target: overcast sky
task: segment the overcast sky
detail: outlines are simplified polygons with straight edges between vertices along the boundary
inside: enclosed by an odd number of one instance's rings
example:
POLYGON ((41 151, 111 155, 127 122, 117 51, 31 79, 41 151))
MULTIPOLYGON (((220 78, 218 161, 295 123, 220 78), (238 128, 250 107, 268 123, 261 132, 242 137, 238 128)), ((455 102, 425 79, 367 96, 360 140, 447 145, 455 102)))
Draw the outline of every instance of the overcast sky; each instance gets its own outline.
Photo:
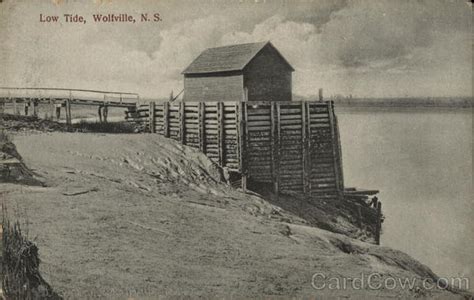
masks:
POLYGON ((399 96, 472 96, 472 8, 468 1, 460 0, 395 0, 386 1, 330 0, 298 1, 272 0, 145 1, 92 0, 78 1, 58 0, 30 1, 4 0, 0 5, 0 86, 60 87, 126 91, 137 92, 144 96, 168 96, 172 89, 176 94, 183 86, 181 71, 205 48, 229 44, 270 40, 294 67, 293 93, 305 96, 315 95, 321 86, 327 95, 339 94, 363 97, 399 96), (139 20, 139 13, 159 13, 164 21, 155 23, 113 24, 93 23, 92 13, 127 13, 139 20), (64 23, 64 13, 82 14, 86 19, 86 24, 64 23), (61 16, 60 23, 40 23, 40 14, 61 16))

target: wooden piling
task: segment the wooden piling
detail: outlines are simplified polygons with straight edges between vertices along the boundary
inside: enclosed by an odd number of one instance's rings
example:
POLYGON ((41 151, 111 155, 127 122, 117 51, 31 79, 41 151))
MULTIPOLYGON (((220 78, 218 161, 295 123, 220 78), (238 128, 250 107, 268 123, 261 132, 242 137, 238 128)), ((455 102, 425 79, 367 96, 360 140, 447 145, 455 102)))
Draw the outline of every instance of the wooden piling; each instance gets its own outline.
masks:
POLYGON ((163 107, 163 124, 164 136, 168 138, 169 138, 170 134, 169 127, 169 102, 164 102, 163 107))
POLYGON ((381 225, 382 211, 382 204, 379 200, 377 203, 377 215, 376 228, 375 239, 375 243, 380 246, 381 225))
POLYGON ((308 179, 307 168, 307 156, 308 152, 307 147, 307 133, 306 126, 307 128, 306 119, 306 103, 302 100, 301 107, 301 124, 302 146, 302 175, 303 192, 304 196, 307 196, 308 192, 307 183, 308 179))
POLYGON ((178 116, 179 122, 179 137, 180 141, 183 145, 186 144, 185 137, 185 132, 186 128, 185 127, 185 104, 184 102, 180 102, 179 105, 179 118, 178 116))
POLYGON ((219 161, 219 165, 223 166, 225 161, 224 158, 224 107, 224 103, 220 102, 217 102, 217 109, 218 137, 218 147, 219 161))
MULTIPOLYGON (((8 102, 11 102, 12 101, 12 97, 11 96, 10 91, 8 91, 8 102)), ((12 113, 15 114, 15 112, 12 113)))
POLYGON ((277 121, 277 112, 276 103, 272 101, 271 106, 270 114, 271 130, 270 138, 271 148, 271 168, 272 176, 273 190, 274 194, 278 197, 279 193, 279 187, 277 177, 279 164, 278 161, 278 146, 279 148, 278 141, 277 128, 279 125, 277 121))
POLYGON ((306 163, 308 175, 307 185, 308 193, 308 197, 311 198, 312 188, 311 178, 312 172, 311 148, 312 147, 311 140, 311 111, 311 107, 309 102, 306 102, 307 126, 307 140, 306 147, 307 151, 306 156, 306 163))
POLYGON ((14 114, 17 115, 18 115, 18 111, 17 106, 16 98, 13 98, 13 106, 14 114))
POLYGON ((339 166, 337 157, 338 153, 337 137, 336 136, 334 117, 334 112, 333 101, 329 101, 331 102, 328 102, 328 111, 329 119, 331 134, 331 145, 332 155, 333 167, 336 181, 338 196, 341 197, 343 196, 343 187, 340 186, 341 181, 340 178, 340 172, 341 168, 339 166))
POLYGON ((242 173, 241 182, 241 187, 244 192, 248 191, 247 190, 247 183, 248 177, 247 173, 242 173))
POLYGON ((340 136, 339 131, 338 120, 333 108, 332 114, 333 112, 334 123, 334 127, 336 140, 337 152, 337 158, 339 174, 339 179, 338 183, 341 190, 343 191, 344 189, 344 181, 343 164, 342 153, 340 136))
POLYGON ((240 102, 236 102, 235 106, 236 118, 236 126, 237 136, 236 134, 237 142, 237 152, 238 166, 238 170, 241 171, 242 169, 242 152, 241 154, 242 129, 241 125, 242 121, 242 115, 241 104, 240 102))
POLYGON ((280 181, 281 149, 280 143, 281 139, 281 107, 280 103, 277 103, 276 106, 276 144, 277 146, 276 157, 275 166, 276 164, 275 180, 276 190, 279 191, 280 187, 280 181))
POLYGON ((199 102, 198 105, 198 134, 199 144, 199 148, 201 152, 205 153, 204 140, 204 134, 205 124, 204 119, 205 113, 204 109, 205 103, 203 102, 199 102))
POLYGON ((104 122, 107 123, 108 113, 108 106, 107 101, 104 105, 103 110, 103 114, 104 122))
POLYGON ((201 102, 201 107, 199 123, 201 131, 201 145, 203 153, 207 154, 206 132, 205 121, 205 114, 206 104, 204 101, 202 104, 201 102))
POLYGON ((49 98, 49 103, 51 116, 51 120, 54 120, 55 116, 55 104, 53 99, 51 98, 49 98))
POLYGON ((242 118, 240 125, 241 131, 241 162, 242 168, 241 172, 242 176, 241 182, 244 193, 247 189, 248 163, 248 153, 247 155, 248 148, 248 125, 247 121, 248 119, 248 115, 247 102, 241 102, 242 118))
POLYGON ((153 101, 152 100, 149 104, 149 127, 150 133, 154 133, 156 132, 155 107, 155 102, 153 101))
POLYGON ((98 107, 98 112, 99 122, 101 123, 103 122, 102 111, 102 107, 104 106, 100 105, 98 107))
POLYGON ((66 110, 67 120, 67 124, 70 125, 72 124, 71 104, 71 103, 73 99, 72 95, 72 91, 70 89, 69 94, 69 98, 66 102, 66 110))
POLYGON ((36 117, 38 116, 38 104, 39 106, 38 99, 36 98, 34 99, 33 99, 31 103, 32 103, 33 116, 36 117))
POLYGON ((67 99, 66 102, 66 124, 70 125, 72 124, 71 107, 71 103, 70 99, 67 99))

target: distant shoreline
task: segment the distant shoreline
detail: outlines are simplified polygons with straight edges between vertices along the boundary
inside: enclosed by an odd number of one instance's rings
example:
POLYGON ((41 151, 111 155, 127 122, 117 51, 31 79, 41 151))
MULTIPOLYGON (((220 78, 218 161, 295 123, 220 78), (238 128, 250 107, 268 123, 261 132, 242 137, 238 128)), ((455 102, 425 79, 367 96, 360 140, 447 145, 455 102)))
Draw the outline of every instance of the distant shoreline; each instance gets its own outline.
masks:
POLYGON ((466 97, 451 98, 363 98, 341 99, 337 99, 333 100, 335 105, 339 107, 362 108, 368 108, 372 107, 377 108, 421 108, 419 109, 428 108, 447 108, 451 109, 460 108, 472 108, 472 98, 466 97))
POLYGON ((339 104, 335 103, 335 109, 336 113, 343 113, 347 114, 356 113, 447 113, 451 113, 455 114, 459 113, 463 114, 472 113, 472 107, 452 106, 378 106, 374 105, 370 106, 361 106, 347 105, 339 104))

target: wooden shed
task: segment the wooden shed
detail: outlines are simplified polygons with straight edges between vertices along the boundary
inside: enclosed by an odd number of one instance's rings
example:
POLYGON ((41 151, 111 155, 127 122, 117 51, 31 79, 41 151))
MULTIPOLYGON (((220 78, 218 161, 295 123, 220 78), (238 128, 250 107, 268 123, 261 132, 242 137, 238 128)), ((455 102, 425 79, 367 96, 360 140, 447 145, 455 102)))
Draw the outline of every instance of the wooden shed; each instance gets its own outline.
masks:
POLYGON ((292 73, 294 69, 288 62, 270 42, 241 44, 205 49, 182 73, 184 77, 184 101, 292 101, 292 73))

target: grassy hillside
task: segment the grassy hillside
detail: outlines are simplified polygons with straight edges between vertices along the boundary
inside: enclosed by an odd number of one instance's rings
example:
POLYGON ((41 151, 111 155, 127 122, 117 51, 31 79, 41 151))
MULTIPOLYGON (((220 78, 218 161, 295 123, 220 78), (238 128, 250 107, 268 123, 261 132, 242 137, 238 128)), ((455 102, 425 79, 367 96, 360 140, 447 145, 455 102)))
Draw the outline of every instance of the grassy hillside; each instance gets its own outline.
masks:
POLYGON ((64 297, 82 299, 103 296, 113 299, 130 297, 154 298, 158 295, 237 297, 242 298, 268 296, 287 298, 291 296, 325 296, 364 299, 378 297, 413 297, 462 298, 461 294, 452 293, 443 289, 425 289, 421 284, 423 279, 436 279, 436 275, 428 268, 401 252, 352 239, 344 235, 309 226, 306 221, 252 193, 246 194, 227 185, 221 170, 199 152, 157 135, 57 133, 16 136, 15 143, 26 164, 40 176, 46 187, 32 187, 1 183, 0 189, 10 207, 16 207, 20 216, 28 217, 30 236, 36 237, 42 260, 41 270, 45 279, 64 297), (417 280, 412 288, 355 288, 350 284, 344 289, 314 289, 314 274, 322 274, 327 278, 353 278, 373 274, 379 284, 388 278, 417 280))

